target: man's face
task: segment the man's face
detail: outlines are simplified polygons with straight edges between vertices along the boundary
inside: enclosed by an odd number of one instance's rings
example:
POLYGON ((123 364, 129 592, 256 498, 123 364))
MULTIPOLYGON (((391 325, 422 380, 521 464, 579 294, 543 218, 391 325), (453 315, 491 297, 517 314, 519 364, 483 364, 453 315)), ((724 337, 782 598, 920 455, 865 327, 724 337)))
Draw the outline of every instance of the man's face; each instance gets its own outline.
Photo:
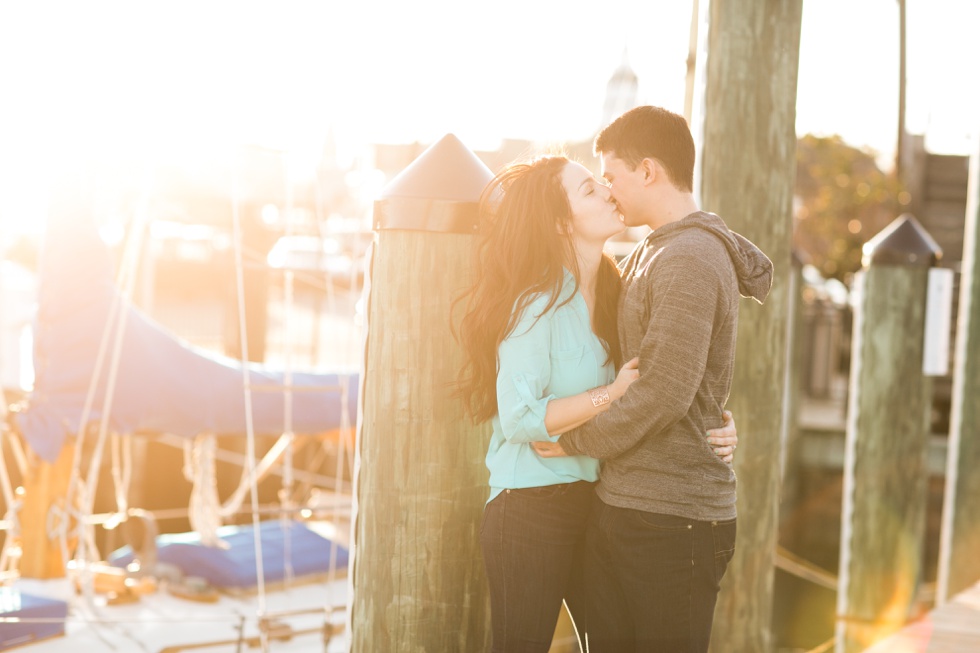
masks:
POLYGON ((615 152, 601 152, 601 167, 602 175, 608 184, 613 198, 623 215, 625 224, 629 226, 635 226, 643 224, 643 198, 644 178, 642 166, 638 166, 635 170, 631 169, 626 162, 616 156, 615 152))

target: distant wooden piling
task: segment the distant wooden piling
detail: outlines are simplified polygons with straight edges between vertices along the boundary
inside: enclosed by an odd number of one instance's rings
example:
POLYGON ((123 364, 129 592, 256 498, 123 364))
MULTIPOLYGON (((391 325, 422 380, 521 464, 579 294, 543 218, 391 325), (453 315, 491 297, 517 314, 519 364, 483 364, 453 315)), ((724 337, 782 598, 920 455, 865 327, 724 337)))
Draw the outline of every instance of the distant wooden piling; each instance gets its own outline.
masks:
POLYGON ((802 457, 799 418, 803 385, 802 375, 805 341, 803 289, 804 285, 803 262, 794 250, 791 257, 791 273, 788 277, 787 298, 788 302, 787 349, 787 360, 785 368, 785 384, 779 455, 780 500, 779 509, 779 522, 783 522, 800 500, 800 485, 797 481, 801 467, 802 457))
POLYGON ((937 588, 937 602, 942 603, 980 580, 980 490, 980 377, 980 245, 978 241, 980 229, 980 152, 974 152, 971 159, 960 284, 959 308, 953 372, 953 385, 945 495, 940 542, 940 557, 937 588))
POLYGON ((450 306, 470 278, 471 239, 476 226, 477 199, 493 174, 451 134, 428 149, 385 188, 375 206, 376 238, 371 266, 366 359, 355 469, 355 512, 351 615, 353 653, 482 651, 489 649, 489 602, 479 545, 479 523, 489 490, 484 458, 490 435, 487 426, 474 427, 463 415, 461 403, 449 397, 463 357, 450 332, 450 306))
POLYGON ((912 613, 921 578, 925 525, 928 438, 930 429, 931 379, 922 373, 928 271, 941 254, 933 241, 910 214, 901 216, 865 245, 865 268, 858 274, 844 472, 844 490, 837 608, 836 649, 838 653, 856 653, 902 627, 912 613))
MULTIPOLYGON (((795 110, 802 0, 710 0, 706 70, 701 205, 705 210, 718 213, 734 231, 740 232, 760 246, 774 262, 775 272, 772 291, 763 307, 747 300, 741 303, 734 379, 728 407, 734 412, 741 438, 734 464, 738 478, 738 536, 734 558, 725 576, 716 610, 711 650, 729 653, 767 652, 772 646, 771 625, 780 474, 780 443, 784 430, 789 302, 791 263, 792 198, 795 179, 795 110)), ((699 124, 692 124, 693 133, 699 133, 699 124)))

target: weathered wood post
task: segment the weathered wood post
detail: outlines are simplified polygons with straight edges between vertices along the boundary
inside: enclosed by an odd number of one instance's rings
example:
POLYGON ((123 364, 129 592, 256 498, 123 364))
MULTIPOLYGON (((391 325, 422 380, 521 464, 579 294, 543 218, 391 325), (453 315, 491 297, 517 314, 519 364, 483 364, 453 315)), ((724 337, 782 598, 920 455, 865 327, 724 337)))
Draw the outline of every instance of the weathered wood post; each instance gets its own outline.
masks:
POLYGON ((980 245, 977 240, 980 229, 980 152, 975 151, 971 159, 960 284, 959 308, 953 372, 953 386, 945 493, 940 541, 940 557, 936 599, 940 604, 975 583, 980 577, 980 502, 975 499, 980 496, 980 376, 980 245))
POLYGON ((847 421, 837 613, 836 644, 837 653, 859 652, 902 626, 911 613, 920 581, 924 540, 931 380, 922 373, 928 271, 942 253, 912 215, 902 215, 864 245, 864 269, 857 274, 849 400, 847 421))
POLYGON ((74 443, 66 443, 54 464, 32 455, 33 463, 24 480, 24 493, 21 511, 21 527, 22 555, 19 567, 20 574, 26 578, 64 578, 66 564, 58 534, 52 533, 54 526, 72 526, 57 522, 69 518, 68 492, 75 450, 74 443))
POLYGON ((450 333, 451 303, 470 278, 471 240, 476 229, 478 199, 493 173, 452 134, 431 146, 381 191, 374 213, 376 234, 371 270, 363 402, 357 440, 355 474, 354 560, 352 573, 351 648, 355 653, 480 651, 489 648, 489 603, 479 546, 479 522, 488 492, 488 475, 483 464, 490 431, 472 425, 464 416, 460 402, 449 397, 463 358, 450 333))
POLYGON ((791 272, 788 276, 787 300, 788 304, 787 341, 787 359, 784 370, 785 386, 782 408, 784 415, 781 427, 779 457, 780 500, 779 523, 797 508, 800 491, 796 480, 799 476, 801 455, 799 418, 801 394, 803 385, 801 371, 803 367, 804 329, 804 291, 803 262, 796 251, 791 252, 791 272))
POLYGON ((791 266, 792 197, 795 180, 795 110, 802 0, 710 0, 707 43, 703 150, 699 157, 702 168, 701 207, 719 214, 731 228, 754 241, 773 261, 775 270, 772 290, 764 306, 743 301, 740 311, 735 371, 728 407, 734 412, 742 438, 735 462, 738 479, 738 537, 735 556, 726 574, 716 609, 712 651, 760 653, 771 649, 771 618, 779 498, 780 442, 783 431, 787 331, 791 266))

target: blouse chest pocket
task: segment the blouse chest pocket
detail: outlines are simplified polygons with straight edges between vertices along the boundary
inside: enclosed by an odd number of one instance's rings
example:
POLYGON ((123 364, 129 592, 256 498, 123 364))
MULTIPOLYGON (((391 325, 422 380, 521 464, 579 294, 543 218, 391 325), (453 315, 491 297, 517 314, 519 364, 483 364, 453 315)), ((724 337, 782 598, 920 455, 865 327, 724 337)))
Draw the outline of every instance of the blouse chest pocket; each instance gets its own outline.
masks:
POLYGON ((599 366, 592 351, 586 345, 553 351, 550 356, 551 364, 551 374, 550 391, 560 397, 579 393, 585 388, 594 386, 599 366))
POLYGON ((550 355, 554 365, 557 360, 558 362, 567 361, 576 362, 582 359, 586 354, 587 347, 584 345, 575 347, 567 349, 550 351, 550 355))

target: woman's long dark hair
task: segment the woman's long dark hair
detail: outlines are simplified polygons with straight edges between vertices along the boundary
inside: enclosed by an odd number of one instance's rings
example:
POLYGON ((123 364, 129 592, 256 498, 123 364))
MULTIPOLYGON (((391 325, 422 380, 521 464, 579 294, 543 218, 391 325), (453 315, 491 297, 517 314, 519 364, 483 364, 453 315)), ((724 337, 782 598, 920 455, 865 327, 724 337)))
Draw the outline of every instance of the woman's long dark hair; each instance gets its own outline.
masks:
MULTIPOLYGON (((462 400, 467 414, 476 422, 484 422, 497 413, 496 379, 498 367, 498 346, 513 329, 530 302, 542 292, 551 297, 542 314, 552 308, 559 299, 564 277, 563 267, 568 267, 577 280, 579 276, 577 261, 570 236, 571 210, 560 176, 569 159, 562 156, 545 156, 528 163, 512 164, 496 175, 483 192, 480 204, 481 229, 476 244, 474 284, 457 300, 465 309, 457 335, 466 359, 459 375, 456 393, 462 400)), ((608 356, 618 368, 620 355, 616 321, 620 284, 619 272, 611 258, 603 256, 597 278, 593 329, 602 341, 608 356)), ((562 305, 572 300, 574 293, 569 293, 562 305)))

